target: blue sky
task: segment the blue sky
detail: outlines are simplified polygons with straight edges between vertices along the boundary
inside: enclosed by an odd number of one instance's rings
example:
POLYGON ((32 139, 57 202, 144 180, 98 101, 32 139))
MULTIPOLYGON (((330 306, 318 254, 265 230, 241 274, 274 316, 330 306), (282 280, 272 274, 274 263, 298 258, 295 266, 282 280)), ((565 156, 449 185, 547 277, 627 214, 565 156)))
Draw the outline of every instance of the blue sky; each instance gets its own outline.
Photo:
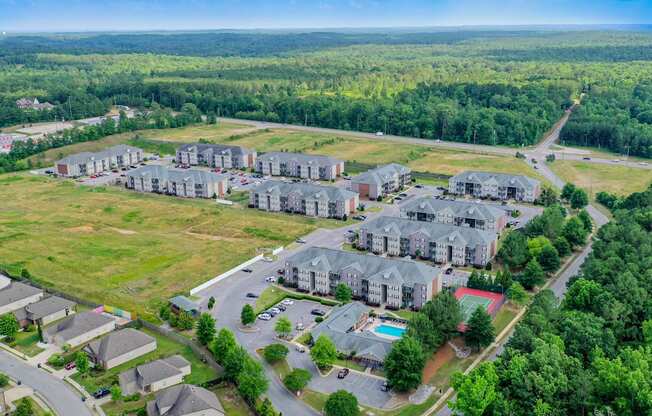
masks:
POLYGON ((167 30, 252 28, 312 28, 489 25, 573 24, 629 24, 652 23, 652 0, 0 0, 0 31, 88 31, 111 30, 167 30))

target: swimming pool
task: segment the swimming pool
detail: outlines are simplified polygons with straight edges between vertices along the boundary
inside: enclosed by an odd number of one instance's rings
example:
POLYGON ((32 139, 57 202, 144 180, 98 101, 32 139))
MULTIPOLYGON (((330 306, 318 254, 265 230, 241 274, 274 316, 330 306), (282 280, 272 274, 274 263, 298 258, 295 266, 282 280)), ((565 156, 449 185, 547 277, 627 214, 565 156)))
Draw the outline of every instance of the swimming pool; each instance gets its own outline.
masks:
POLYGON ((374 329, 375 332, 381 334, 388 336, 396 337, 398 338, 402 337, 406 330, 405 328, 401 328, 399 327, 382 324, 381 324, 374 329))

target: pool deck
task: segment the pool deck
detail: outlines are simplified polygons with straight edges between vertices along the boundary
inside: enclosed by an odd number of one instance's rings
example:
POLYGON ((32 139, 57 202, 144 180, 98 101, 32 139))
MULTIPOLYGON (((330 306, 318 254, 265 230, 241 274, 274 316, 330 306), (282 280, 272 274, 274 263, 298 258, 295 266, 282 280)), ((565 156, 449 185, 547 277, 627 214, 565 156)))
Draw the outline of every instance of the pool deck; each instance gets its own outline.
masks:
POLYGON ((385 339, 392 340, 396 340, 400 339, 402 335, 398 336, 380 332, 377 331, 377 328, 381 326, 390 327, 405 331, 407 328, 406 326, 402 326, 394 323, 390 324, 383 321, 377 318, 374 318, 360 329, 361 332, 368 331, 374 335, 385 339))

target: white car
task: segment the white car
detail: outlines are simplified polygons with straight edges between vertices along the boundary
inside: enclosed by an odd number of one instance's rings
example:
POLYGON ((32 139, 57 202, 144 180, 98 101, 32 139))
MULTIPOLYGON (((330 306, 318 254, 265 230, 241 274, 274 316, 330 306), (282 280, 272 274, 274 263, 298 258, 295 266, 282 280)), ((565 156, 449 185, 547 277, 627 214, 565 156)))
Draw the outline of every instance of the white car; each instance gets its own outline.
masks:
POLYGON ((303 323, 299 322, 301 323, 297 323, 295 328, 297 331, 301 331, 305 328, 304 327, 303 323))
POLYGON ((639 165, 646 166, 649 164, 646 162, 639 162, 639 165))
POLYGON ((272 313, 279 314, 281 313, 281 310, 275 307, 271 308, 268 310, 272 312, 272 313))
POLYGON ((293 300, 287 298, 282 301, 282 304, 288 306, 293 305, 293 300))
POLYGON ((265 281, 268 282, 273 283, 277 281, 277 278, 274 276, 269 276, 265 278, 265 281))
POLYGON ((266 313, 264 313, 259 315, 258 314, 258 319, 262 319, 261 320, 267 321, 271 320, 272 316, 266 313))
POLYGON ((377 136, 383 136, 384 134, 383 132, 379 131, 374 134, 377 136))

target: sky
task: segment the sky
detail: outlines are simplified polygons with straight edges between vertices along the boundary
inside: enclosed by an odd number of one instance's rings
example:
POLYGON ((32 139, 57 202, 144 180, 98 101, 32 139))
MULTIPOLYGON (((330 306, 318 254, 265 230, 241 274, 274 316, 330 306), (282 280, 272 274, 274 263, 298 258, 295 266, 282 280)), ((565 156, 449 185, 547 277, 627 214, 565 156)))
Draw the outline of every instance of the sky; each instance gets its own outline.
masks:
POLYGON ((599 24, 652 24, 652 0, 0 0, 0 31, 15 32, 115 31, 242 29, 407 27, 500 25, 599 24))

